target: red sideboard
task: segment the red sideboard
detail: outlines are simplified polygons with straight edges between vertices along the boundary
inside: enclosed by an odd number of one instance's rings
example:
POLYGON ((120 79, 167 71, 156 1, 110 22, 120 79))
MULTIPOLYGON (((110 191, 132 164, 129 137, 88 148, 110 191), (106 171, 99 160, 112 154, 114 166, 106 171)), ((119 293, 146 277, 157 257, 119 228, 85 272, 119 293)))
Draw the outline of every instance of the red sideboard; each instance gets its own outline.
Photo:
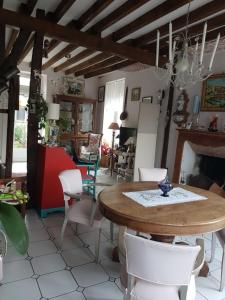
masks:
MULTIPOLYGON (((39 213, 41 217, 46 217, 48 213, 58 211, 64 211, 64 204, 62 188, 58 177, 59 173, 64 170, 73 169, 77 168, 75 164, 69 155, 65 152, 64 148, 60 147, 51 147, 39 144, 38 147, 38 163, 37 186, 37 206, 39 213)), ((86 173, 86 168, 80 169, 82 173, 86 173)))

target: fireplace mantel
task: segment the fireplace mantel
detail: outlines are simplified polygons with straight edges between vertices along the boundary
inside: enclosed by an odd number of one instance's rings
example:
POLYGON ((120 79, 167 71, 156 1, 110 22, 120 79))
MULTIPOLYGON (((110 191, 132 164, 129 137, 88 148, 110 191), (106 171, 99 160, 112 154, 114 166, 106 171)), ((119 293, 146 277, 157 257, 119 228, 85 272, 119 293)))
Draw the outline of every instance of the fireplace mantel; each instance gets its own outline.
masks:
POLYGON ((174 183, 179 183, 180 172, 182 159, 184 144, 187 141, 197 145, 212 147, 212 148, 225 146, 225 132, 214 132, 202 131, 194 130, 182 129, 178 129, 178 136, 175 161, 174 167, 173 180, 174 183))

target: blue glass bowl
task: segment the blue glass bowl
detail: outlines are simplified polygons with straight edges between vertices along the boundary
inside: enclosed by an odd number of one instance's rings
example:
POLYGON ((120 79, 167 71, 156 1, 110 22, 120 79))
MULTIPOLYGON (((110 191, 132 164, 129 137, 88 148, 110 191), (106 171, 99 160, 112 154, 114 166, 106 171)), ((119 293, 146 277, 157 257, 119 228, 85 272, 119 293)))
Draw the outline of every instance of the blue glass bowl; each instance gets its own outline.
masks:
POLYGON ((161 196, 166 197, 170 196, 167 194, 173 189, 173 185, 167 180, 163 180, 165 181, 161 181, 158 186, 159 186, 159 187, 163 193, 162 195, 161 193, 161 196))

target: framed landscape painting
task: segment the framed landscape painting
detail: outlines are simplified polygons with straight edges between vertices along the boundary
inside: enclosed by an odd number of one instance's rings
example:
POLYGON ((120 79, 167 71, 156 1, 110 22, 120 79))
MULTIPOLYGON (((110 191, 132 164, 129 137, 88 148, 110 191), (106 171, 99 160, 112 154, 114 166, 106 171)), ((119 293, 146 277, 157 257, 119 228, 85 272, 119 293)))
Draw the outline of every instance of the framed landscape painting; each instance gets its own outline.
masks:
POLYGON ((223 74, 217 74, 210 77, 206 80, 203 83, 202 95, 201 104, 201 111, 225 111, 225 73, 223 74))

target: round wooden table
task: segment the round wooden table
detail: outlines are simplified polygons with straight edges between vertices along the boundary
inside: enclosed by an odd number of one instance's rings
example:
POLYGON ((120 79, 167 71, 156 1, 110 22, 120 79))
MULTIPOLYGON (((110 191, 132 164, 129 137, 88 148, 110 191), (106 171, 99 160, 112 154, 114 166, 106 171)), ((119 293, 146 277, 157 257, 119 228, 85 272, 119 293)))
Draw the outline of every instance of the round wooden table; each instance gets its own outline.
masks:
POLYGON ((152 182, 134 182, 132 183, 125 183, 117 184, 111 187, 105 188, 99 195, 99 206, 102 214, 116 224, 125 226, 136 231, 148 233, 155 237, 154 240, 160 240, 164 237, 165 241, 171 237, 185 235, 193 235, 217 231, 225 227, 225 199, 211 192, 190 186, 178 185, 174 185, 209 198, 206 200, 169 205, 152 207, 147 208, 139 204, 122 194, 123 192, 140 191, 142 190, 157 189, 157 184, 152 182))

